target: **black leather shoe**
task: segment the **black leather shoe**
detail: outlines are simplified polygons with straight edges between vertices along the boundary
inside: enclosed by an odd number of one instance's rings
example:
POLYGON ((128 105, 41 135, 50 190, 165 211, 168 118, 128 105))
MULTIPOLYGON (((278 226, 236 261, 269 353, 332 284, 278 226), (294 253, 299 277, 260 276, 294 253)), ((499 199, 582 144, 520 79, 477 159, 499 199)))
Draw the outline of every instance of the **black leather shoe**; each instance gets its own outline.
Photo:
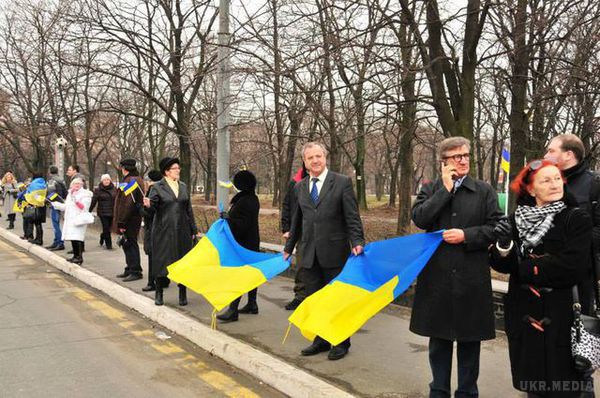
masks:
POLYGON ((179 306, 185 306, 188 304, 187 297, 187 289, 184 285, 180 285, 178 286, 179 290, 179 303, 178 301, 179 306))
POLYGON ((124 282, 129 282, 137 280, 142 279, 142 275, 140 274, 130 274, 130 275, 124 278, 123 281, 124 282))
POLYGON ((123 273, 116 275, 116 277, 121 278, 125 278, 129 276, 131 274, 127 272, 123 272, 123 273))
POLYGON ((349 351, 349 347, 344 345, 340 345, 336 346, 333 346, 329 352, 328 355, 328 359, 331 360, 337 360, 341 359, 345 357, 349 351))
POLYGON ((258 306, 257 306, 256 302, 249 302, 237 312, 241 313, 239 314, 258 314, 259 312, 258 306))
POLYGON ((320 353, 328 351, 331 349, 331 345, 329 343, 325 342, 313 342, 312 344, 301 351, 301 355, 304 356, 311 356, 316 355, 320 353))
POLYGON ((303 301, 296 298, 295 298, 287 304, 285 305, 285 309, 288 310, 295 310, 302 302, 303 301))
POLYGON ((64 245, 60 245, 49 249, 51 251, 58 251, 65 250, 65 249, 64 245))
POLYGON ((82 257, 76 257, 72 259, 67 260, 75 264, 80 265, 84 262, 83 261, 82 257))
POLYGON ((157 306, 161 306, 164 304, 163 297, 163 291, 161 288, 157 288, 155 292, 155 305, 157 306))
POLYGON ((238 310, 228 309, 225 313, 217 315, 216 318, 222 322, 222 323, 226 323, 238 321, 238 310))
POLYGON ((151 291, 155 291, 156 289, 155 285, 148 285, 144 287, 143 286, 142 291, 147 292, 151 291))
POLYGON ((47 248, 45 249, 51 250, 55 248, 56 246, 57 248, 57 245, 53 243, 52 245, 44 247, 47 248))

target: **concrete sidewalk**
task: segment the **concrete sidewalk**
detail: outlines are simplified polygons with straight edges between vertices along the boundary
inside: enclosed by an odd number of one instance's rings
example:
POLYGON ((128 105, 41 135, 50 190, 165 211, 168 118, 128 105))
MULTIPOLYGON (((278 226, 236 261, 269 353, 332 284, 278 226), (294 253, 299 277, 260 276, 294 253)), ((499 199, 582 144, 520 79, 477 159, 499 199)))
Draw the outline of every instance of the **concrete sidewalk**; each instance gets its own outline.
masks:
MULTIPOLYGON (((325 354, 314 357, 301 357, 299 351, 309 344, 294 327, 284 346, 281 341, 288 326, 287 317, 292 313, 282 308, 292 297, 293 282, 289 278, 279 277, 259 288, 259 315, 240 315, 240 321, 228 324, 218 324, 217 329, 236 340, 258 349, 268 355, 261 358, 272 357, 320 378, 353 395, 371 397, 424 397, 428 395, 428 385, 430 378, 427 350, 427 339, 413 334, 408 329, 410 310, 392 304, 368 322, 352 339, 352 347, 348 356, 340 361, 328 361, 325 354)), ((512 388, 506 340, 502 333, 498 333, 497 339, 482 344, 481 367, 479 382, 480 396, 485 397, 524 397, 512 388)), ((139 295, 153 298, 154 292, 145 293, 141 291, 147 280, 124 283, 114 276, 124 269, 124 256, 121 250, 106 250, 98 246, 99 232, 91 227, 87 232, 83 268, 127 288, 131 296, 139 295)), ((172 287, 165 291, 165 305, 173 307, 201 325, 210 326, 212 308, 202 297, 192 292, 188 294, 189 306, 177 307, 177 289, 172 287)), ((50 223, 45 223, 45 244, 49 244, 53 235, 50 223)), ((13 232, 20 235, 22 230, 19 222, 13 232)), ((339 396, 343 392, 332 390, 329 396, 339 396)), ((34 254, 44 258, 43 251, 35 250, 34 254)), ((143 269, 147 270, 147 259, 143 256, 143 269)), ((0 235, 7 236, 8 232, 2 229, 0 235)), ((67 257, 66 252, 55 252, 60 255, 67 257)), ((600 382, 596 376, 596 392, 600 382)), ((452 388, 456 387, 455 375, 452 388)), ((235 366, 236 360, 228 360, 235 366)))

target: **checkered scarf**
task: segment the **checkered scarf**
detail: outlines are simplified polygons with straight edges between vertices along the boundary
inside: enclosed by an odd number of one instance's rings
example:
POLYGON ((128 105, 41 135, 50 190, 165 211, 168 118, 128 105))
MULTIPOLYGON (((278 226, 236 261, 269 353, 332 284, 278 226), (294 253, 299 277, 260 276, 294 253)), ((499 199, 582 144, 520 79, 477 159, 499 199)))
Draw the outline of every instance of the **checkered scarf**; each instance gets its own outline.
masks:
POLYGON ((523 249, 532 248, 537 246, 548 231, 554 225, 553 220, 556 214, 567 208, 563 201, 557 201, 550 204, 540 207, 519 205, 515 213, 515 219, 516 225, 522 244, 523 249))

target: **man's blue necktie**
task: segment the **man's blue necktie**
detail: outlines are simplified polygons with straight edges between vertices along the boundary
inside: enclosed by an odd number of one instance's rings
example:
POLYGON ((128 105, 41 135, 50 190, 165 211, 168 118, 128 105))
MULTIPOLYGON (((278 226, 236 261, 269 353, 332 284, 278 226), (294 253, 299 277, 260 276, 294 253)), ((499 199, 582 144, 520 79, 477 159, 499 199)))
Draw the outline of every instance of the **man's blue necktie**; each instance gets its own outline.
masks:
POLYGON ((319 179, 315 177, 311 179, 311 180, 313 184, 312 187, 310 194, 312 200, 315 205, 317 203, 319 199, 319 195, 317 185, 317 181, 318 183, 319 179))

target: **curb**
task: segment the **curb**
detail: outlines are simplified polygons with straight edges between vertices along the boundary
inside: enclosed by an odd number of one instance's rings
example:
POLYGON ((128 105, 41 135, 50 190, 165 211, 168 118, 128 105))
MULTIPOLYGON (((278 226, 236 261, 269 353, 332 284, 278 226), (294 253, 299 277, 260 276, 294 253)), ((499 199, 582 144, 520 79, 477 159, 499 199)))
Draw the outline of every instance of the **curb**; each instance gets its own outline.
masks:
POLYGON ((26 242, 4 228, 0 228, 0 237, 36 256, 41 260, 86 284, 106 294, 115 300, 190 341, 199 347, 290 397, 306 398, 319 397, 352 397, 354 396, 302 370, 231 337, 222 332, 212 329, 174 309, 164 306, 155 306, 152 300, 86 269, 68 262, 62 257, 39 246, 26 242))

